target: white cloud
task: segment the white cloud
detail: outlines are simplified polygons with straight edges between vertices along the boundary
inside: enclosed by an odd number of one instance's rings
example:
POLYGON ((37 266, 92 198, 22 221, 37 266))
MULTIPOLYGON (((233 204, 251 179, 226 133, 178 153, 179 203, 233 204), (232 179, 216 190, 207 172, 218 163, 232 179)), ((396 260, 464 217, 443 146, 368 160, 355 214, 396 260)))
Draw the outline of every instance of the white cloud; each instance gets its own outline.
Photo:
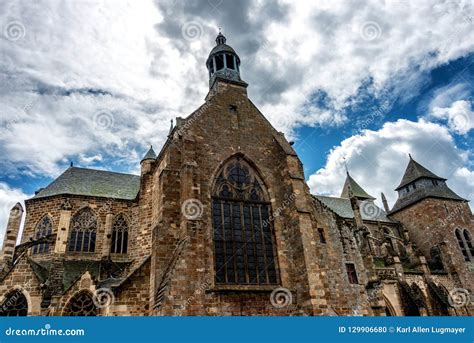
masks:
POLYGON ((459 149, 455 144, 452 136, 446 127, 423 120, 416 122, 401 119, 395 122, 386 122, 379 131, 366 130, 360 135, 356 135, 342 141, 340 145, 332 149, 327 159, 325 166, 309 177, 308 183, 313 193, 339 196, 345 179, 344 157, 346 159, 351 175, 368 193, 380 199, 380 192, 384 192, 392 207, 398 195, 393 190, 398 186, 408 163, 408 153, 412 154, 413 158, 436 174, 448 179, 448 184, 456 193, 465 198, 472 201, 474 197, 474 172, 466 167, 468 163, 470 152, 459 149))
POLYGON ((131 169, 136 168, 140 156, 151 143, 158 148, 165 140, 171 118, 189 114, 201 104, 207 90, 207 73, 204 63, 211 48, 218 26, 225 23, 224 32, 241 57, 243 78, 250 83, 249 93, 264 114, 279 128, 290 134, 297 125, 339 125, 347 121, 345 110, 352 105, 361 89, 378 98, 416 96, 429 70, 474 51, 472 24, 467 18, 473 15, 473 2, 449 2, 442 1, 390 2, 279 1, 271 2, 245 1, 212 2, 207 0, 179 2, 116 0, 67 2, 53 0, 36 2, 7 0, 0 3, 0 16, 2 55, 0 62, 0 169, 12 174, 21 169, 24 173, 56 176, 68 160, 76 158, 84 164, 95 162, 83 157, 102 156, 102 162, 123 161, 131 169), (4 35, 10 23, 20 23, 25 30, 17 41, 4 35), (97 129, 96 115, 104 111, 110 114, 112 125, 97 129), (310 96, 318 90, 327 95, 325 106, 314 105, 310 96), (195 40, 184 36, 182 28, 189 22, 196 24, 195 40))
POLYGON ((23 201, 29 196, 18 189, 9 187, 6 183, 0 182, 0 247, 2 246, 10 212, 11 209, 16 203, 21 202, 23 207, 24 205, 23 201))
POLYGON ((452 103, 450 107, 434 107, 430 115, 435 118, 440 119, 446 119, 448 125, 450 129, 457 133, 462 134, 467 134, 470 130, 474 128, 474 113, 471 108, 471 102, 464 100, 460 100, 452 103))

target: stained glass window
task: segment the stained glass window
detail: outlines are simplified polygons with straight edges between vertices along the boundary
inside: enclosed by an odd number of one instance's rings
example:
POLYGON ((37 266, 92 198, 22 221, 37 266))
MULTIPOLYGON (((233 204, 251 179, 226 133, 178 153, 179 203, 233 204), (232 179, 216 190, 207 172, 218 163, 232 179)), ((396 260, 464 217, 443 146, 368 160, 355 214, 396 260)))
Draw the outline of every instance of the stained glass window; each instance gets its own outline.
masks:
POLYGON ((28 305, 27 300, 25 296, 21 290, 12 290, 6 297, 0 308, 0 316, 27 316, 28 312, 28 305))
POLYGON ((123 215, 119 215, 115 219, 112 230, 111 249, 111 253, 123 254, 127 253, 128 241, 128 226, 126 221, 123 215))
POLYGON ((81 291, 74 296, 69 302, 64 312, 64 316, 96 316, 98 312, 91 293, 86 291, 81 291))
MULTIPOLYGON (((46 215, 40 221, 37 225, 36 227, 35 234, 35 239, 38 239, 46 236, 51 234, 52 232, 52 222, 50 217, 46 215)), ((34 246, 33 245, 32 252, 34 254, 38 254, 47 253, 49 250, 49 243, 45 242, 45 243, 38 244, 34 246)))
POLYGON ((212 210, 214 233, 214 243, 216 283, 221 284, 274 284, 278 283, 275 262, 274 237, 271 214, 271 206, 262 182, 250 165, 241 159, 234 159, 226 164, 219 173, 213 191, 212 210))
POLYGON ((96 237, 97 223, 97 219, 95 215, 90 208, 85 208, 76 214, 73 218, 71 222, 71 231, 70 235, 69 240, 68 250, 72 252, 94 252, 95 250, 96 237))

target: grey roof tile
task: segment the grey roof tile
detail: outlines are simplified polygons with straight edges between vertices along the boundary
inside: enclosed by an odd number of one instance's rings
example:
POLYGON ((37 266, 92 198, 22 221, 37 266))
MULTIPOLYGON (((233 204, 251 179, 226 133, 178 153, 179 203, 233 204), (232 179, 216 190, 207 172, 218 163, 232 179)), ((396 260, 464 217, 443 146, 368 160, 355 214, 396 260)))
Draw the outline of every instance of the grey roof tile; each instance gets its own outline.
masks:
POLYGON ((45 188, 39 191, 32 199, 35 199, 58 195, 79 195, 131 200, 135 199, 139 191, 140 185, 140 176, 99 170, 74 167, 70 167, 61 175, 45 188))
POLYGON ((151 159, 155 160, 157 156, 151 145, 150 148, 143 158, 142 159, 141 161, 148 160, 146 159, 151 159))
POLYGON ((426 198, 438 198, 455 200, 462 201, 468 201, 458 195, 453 191, 444 183, 436 186, 420 188, 418 188, 410 193, 398 199, 389 213, 391 214, 399 211, 404 208, 414 204, 426 198))
MULTIPOLYGON (((317 195, 312 195, 313 197, 321 202, 339 216, 343 218, 352 219, 354 218, 354 213, 351 206, 350 199, 317 195)), ((385 211, 377 206, 370 200, 363 200, 360 203, 361 210, 364 206, 369 205, 371 210, 366 210, 368 211, 360 210, 363 221, 364 220, 376 221, 392 223, 394 221, 387 217, 387 215, 385 211)))
POLYGON ((368 194, 351 176, 350 176, 348 172, 346 178, 341 195, 342 198, 350 198, 349 189, 349 187, 351 191, 354 196, 359 199, 370 199, 374 200, 375 198, 368 194))
POLYGON ((399 190, 399 189, 420 178, 428 178, 440 180, 447 180, 436 175, 426 168, 414 160, 413 160, 410 155, 410 159, 403 177, 399 185, 395 190, 399 190))

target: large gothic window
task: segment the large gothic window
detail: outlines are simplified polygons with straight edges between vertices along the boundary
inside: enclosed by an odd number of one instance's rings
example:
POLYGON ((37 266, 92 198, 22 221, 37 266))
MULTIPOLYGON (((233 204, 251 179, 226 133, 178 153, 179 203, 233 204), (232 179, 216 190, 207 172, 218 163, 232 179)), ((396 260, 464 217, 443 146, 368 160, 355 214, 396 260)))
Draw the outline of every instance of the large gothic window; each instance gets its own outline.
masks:
POLYGON ((27 316, 28 312, 28 305, 27 300, 25 296, 21 290, 14 290, 7 294, 5 299, 0 308, 0 316, 27 316))
POLYGON ((96 316, 98 311, 94 301, 91 293, 87 291, 81 291, 74 296, 68 303, 64 312, 64 316, 96 316))
POLYGON ((111 247, 111 253, 123 254, 127 253, 128 241, 128 226, 126 221, 123 215, 119 215, 119 216, 115 218, 112 230, 111 247))
MULTIPOLYGON (((52 232, 52 222, 51 218, 47 215, 40 220, 36 227, 35 234, 35 239, 38 239, 46 236, 51 234, 52 232)), ((32 251, 33 254, 38 254, 47 253, 49 250, 49 243, 46 242, 33 246, 32 251)))
POLYGON ((69 240, 68 250, 72 252, 95 252, 96 237, 97 223, 97 219, 95 215, 90 208, 85 208, 77 213, 73 218, 71 222, 71 231, 70 235, 69 240))
POLYGON ((227 163, 219 173, 213 189, 212 208, 214 235, 215 271, 217 284, 274 284, 278 283, 275 263, 274 236, 271 218, 271 206, 262 182, 252 167, 242 159, 236 158, 227 163))

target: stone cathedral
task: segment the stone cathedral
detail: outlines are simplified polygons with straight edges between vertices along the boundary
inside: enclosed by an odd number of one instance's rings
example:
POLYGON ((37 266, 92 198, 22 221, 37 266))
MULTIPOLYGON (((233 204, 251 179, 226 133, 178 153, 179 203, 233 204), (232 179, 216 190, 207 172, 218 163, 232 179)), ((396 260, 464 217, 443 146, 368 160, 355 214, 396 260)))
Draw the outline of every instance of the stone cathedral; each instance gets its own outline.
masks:
POLYGON ((206 63, 209 74, 209 91, 203 104, 186 118, 178 118, 159 154, 151 148, 141 161, 141 172, 139 176, 71 166, 49 185, 38 190, 33 197, 11 209, 0 258, 0 316, 142 316, 303 315, 307 316, 336 315, 393 316, 474 315, 472 294, 474 283, 474 221, 468 202, 450 189, 447 180, 424 167, 408 155, 405 174, 397 187, 398 199, 391 209, 382 193, 383 208, 378 207, 371 196, 356 182, 357 176, 348 174, 339 197, 312 195, 306 183, 302 164, 292 146, 269 122, 247 96, 247 83, 240 78, 241 59, 220 32, 206 63), (19 237, 22 218, 25 226, 19 237))

